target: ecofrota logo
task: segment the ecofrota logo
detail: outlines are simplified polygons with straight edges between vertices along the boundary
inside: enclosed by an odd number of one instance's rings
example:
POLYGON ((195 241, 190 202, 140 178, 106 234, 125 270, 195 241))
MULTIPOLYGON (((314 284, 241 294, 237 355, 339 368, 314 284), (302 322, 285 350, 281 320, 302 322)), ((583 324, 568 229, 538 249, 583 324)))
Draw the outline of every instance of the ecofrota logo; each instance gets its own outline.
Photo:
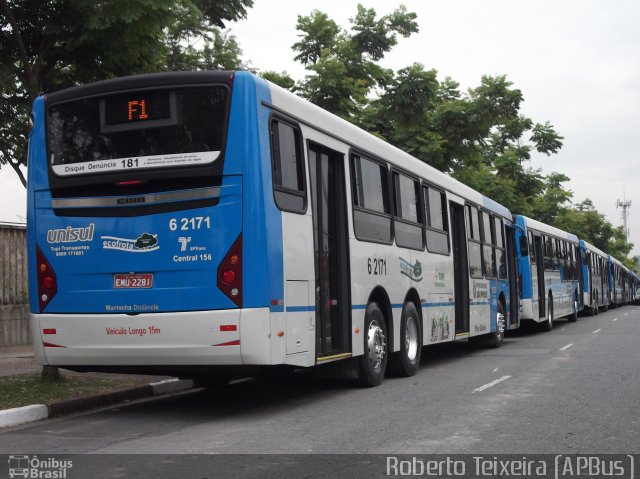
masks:
POLYGON ((27 455, 10 455, 8 461, 10 478, 22 477, 27 478, 37 478, 64 479, 68 477, 67 470, 73 467, 73 461, 69 460, 62 460, 55 458, 40 459, 36 456, 31 457, 27 455))
POLYGON ((400 257, 400 272, 405 275, 409 277, 413 281, 418 282, 422 280, 422 267, 421 263, 417 260, 413 265, 406 260, 400 257))
POLYGON ((115 236, 103 236, 101 237, 103 249, 108 249, 139 253, 150 252, 159 249, 158 240, 157 235, 148 233, 145 233, 135 239, 114 237, 115 236))

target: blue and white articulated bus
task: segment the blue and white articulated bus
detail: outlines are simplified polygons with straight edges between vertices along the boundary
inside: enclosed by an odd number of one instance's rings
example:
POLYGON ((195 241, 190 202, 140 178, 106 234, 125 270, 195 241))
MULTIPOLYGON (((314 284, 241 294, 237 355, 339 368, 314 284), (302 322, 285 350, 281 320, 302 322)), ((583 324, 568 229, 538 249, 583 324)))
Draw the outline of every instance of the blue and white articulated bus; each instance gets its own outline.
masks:
MULTIPOLYGON (((423 346, 466 338, 482 338, 499 347, 506 331, 517 327, 516 270, 511 213, 499 204, 343 120, 247 72, 183 72, 121 78, 60 91, 35 99, 29 149, 28 238, 32 324, 38 362, 78 370, 152 372, 222 382, 237 374, 252 374, 256 367, 279 365, 307 367, 353 357, 365 385, 379 385, 389 364, 400 375, 416 374, 423 346)), ((554 298, 555 311, 563 311, 564 302, 554 298)))
POLYGON ((572 322, 577 320, 581 302, 580 272, 581 268, 578 237, 572 234, 524 216, 516 215, 514 219, 518 249, 518 265, 520 274, 521 320, 531 320, 539 324, 544 331, 552 330, 554 319, 566 317, 572 322))
POLYGON ((584 240, 580 240, 580 250, 582 261, 583 295, 583 302, 585 310, 589 312, 592 316, 598 314, 600 310, 608 310, 610 289, 609 284, 609 262, 608 255, 584 240))
POLYGON ((622 306, 633 301, 633 279, 632 272, 618 260, 612 256, 608 255, 610 294, 609 302, 612 307, 622 306))
POLYGON ((632 272, 633 280, 632 278, 633 298, 633 304, 638 305, 640 304, 640 277, 634 272, 632 272))

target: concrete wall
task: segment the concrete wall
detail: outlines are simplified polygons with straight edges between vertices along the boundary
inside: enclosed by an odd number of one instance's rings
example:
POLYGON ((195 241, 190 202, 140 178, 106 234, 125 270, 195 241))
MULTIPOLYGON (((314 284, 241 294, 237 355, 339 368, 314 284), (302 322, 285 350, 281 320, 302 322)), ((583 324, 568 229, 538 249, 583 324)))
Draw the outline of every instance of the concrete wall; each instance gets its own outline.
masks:
POLYGON ((29 310, 28 305, 27 269, 26 246, 26 231, 24 226, 4 225, 0 224, 0 347, 26 345, 31 344, 30 326, 28 315, 29 310))

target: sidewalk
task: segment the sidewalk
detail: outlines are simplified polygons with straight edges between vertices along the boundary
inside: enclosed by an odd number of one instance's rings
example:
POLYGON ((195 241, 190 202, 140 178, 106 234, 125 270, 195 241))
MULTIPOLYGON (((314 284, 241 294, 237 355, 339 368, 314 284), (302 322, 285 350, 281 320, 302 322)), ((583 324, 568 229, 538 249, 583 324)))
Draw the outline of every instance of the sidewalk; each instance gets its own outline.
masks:
POLYGON ((0 348, 0 376, 10 376, 20 374, 26 374, 39 373, 42 367, 35 363, 32 346, 19 346, 17 347, 8 347, 0 348))
MULTIPOLYGON (((60 373, 65 376, 83 376, 87 377, 135 380, 139 380, 140 385, 107 393, 90 396, 59 400, 46 404, 39 404, 11 409, 0 410, 0 428, 8 427, 98 407, 103 407, 122 402, 149 397, 175 393, 193 388, 193 382, 189 380, 180 380, 163 376, 132 375, 101 373, 78 373, 61 368, 60 373)), ((28 374, 40 374, 43 368, 35 362, 32 346, 0 347, 0 377, 28 374)))
MULTIPOLYGON (((38 374, 42 371, 42 367, 35 362, 32 346, 20 346, 16 347, 0 347, 0 377, 22 374, 38 374)), ((146 380, 153 382, 170 379, 166 376, 142 375, 129 375, 109 373, 92 373, 94 372, 80 373, 60 368, 62 375, 71 376, 81 376, 101 378, 122 378, 146 380)))

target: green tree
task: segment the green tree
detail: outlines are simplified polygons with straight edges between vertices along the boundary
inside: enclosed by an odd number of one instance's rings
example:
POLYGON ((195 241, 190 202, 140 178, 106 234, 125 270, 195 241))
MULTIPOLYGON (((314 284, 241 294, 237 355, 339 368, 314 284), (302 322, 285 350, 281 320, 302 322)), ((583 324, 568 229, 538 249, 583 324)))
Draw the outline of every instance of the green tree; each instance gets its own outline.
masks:
POLYGON ((212 0, 113 0, 106 2, 89 2, 57 0, 0 0, 0 50, 2 54, 0 70, 2 104, 0 108, 0 165, 10 165, 25 185, 20 167, 26 160, 26 141, 30 104, 40 93, 107 78, 132 74, 159 71, 169 68, 190 69, 235 66, 239 64, 239 49, 236 40, 219 32, 226 20, 236 20, 246 16, 246 8, 251 7, 254 0, 230 0, 223 2, 212 0), (204 45, 199 50, 189 39, 202 38, 204 45))
POLYGON ((637 268, 637 258, 628 256, 634 245, 627 241, 622 226, 616 227, 611 224, 604 215, 598 212, 589 198, 571 207, 562 208, 557 216, 551 224, 559 228, 572 232, 582 239, 587 241, 603 251, 615 257, 632 270, 637 268))
POLYGON ((538 170, 524 166, 534 152, 550 155, 557 152, 562 146, 562 139, 549 123, 539 124, 519 112, 524 95, 503 76, 482 78, 480 86, 462 94, 457 83, 448 78, 439 83, 436 70, 425 70, 421 64, 414 64, 397 72, 381 91, 378 97, 371 100, 361 111, 358 118, 360 126, 378 135, 402 149, 440 170, 448 173, 514 211, 532 216, 543 215, 546 219, 558 213, 549 209, 549 200, 560 207, 572 196, 562 185, 569 178, 553 173, 547 178, 538 170))
POLYGON ((295 91, 295 80, 286 72, 277 72, 268 70, 260 73, 261 77, 283 88, 291 91, 295 91))
POLYGON ((368 103, 367 95, 375 88, 385 86, 392 77, 392 71, 381 67, 377 62, 398 43, 398 35, 406 37, 417 31, 416 14, 408 12, 404 6, 400 6, 393 13, 378 18, 374 9, 367 9, 359 4, 356 16, 350 20, 351 32, 343 30, 325 14, 317 10, 313 11, 310 16, 299 16, 296 28, 300 33, 300 40, 292 46, 297 55, 295 59, 303 64, 309 73, 295 89, 305 98, 327 110, 344 118, 354 120, 362 107, 368 103))

